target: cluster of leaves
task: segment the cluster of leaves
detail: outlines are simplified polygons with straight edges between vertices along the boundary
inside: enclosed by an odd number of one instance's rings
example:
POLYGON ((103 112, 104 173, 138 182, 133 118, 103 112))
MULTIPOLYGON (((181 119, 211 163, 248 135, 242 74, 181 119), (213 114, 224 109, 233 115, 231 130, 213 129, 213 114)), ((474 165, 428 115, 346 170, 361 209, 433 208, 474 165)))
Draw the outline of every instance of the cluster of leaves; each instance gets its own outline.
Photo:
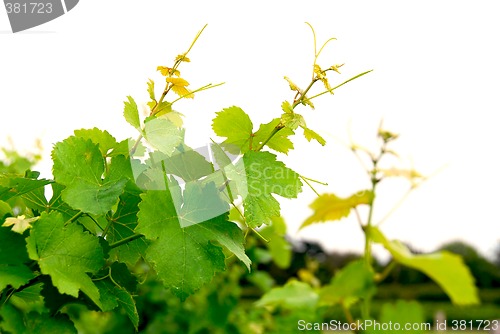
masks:
MULTIPOLYGON (((157 99, 154 80, 148 81, 149 115, 142 120, 135 100, 129 96, 124 107, 124 116, 127 122, 139 132, 138 138, 119 141, 106 131, 95 128, 76 130, 74 135, 54 145, 52 153, 54 179, 40 179, 38 173, 27 171, 24 175, 8 174, 0 175, 0 218, 3 222, 0 232, 0 318, 0 328, 7 332, 74 333, 76 328, 67 316, 68 305, 83 304, 90 310, 122 312, 137 331, 140 320, 135 298, 141 281, 153 279, 161 283, 182 301, 212 280, 215 274, 226 270, 228 258, 237 258, 250 270, 252 261, 245 252, 245 236, 250 229, 263 238, 274 236, 277 227, 262 228, 280 218, 280 206, 274 195, 295 199, 302 189, 301 176, 287 167, 265 148, 284 153, 294 148, 289 137, 301 126, 308 141, 314 139, 324 146, 324 139, 306 126, 304 118, 294 110, 301 103, 312 107, 311 98, 306 95, 315 82, 322 81, 327 87, 327 92, 331 92, 325 73, 316 64, 316 51, 313 78, 305 91, 291 84, 296 94, 293 102, 284 102, 282 115, 254 131, 250 117, 238 107, 226 108, 217 114, 212 125, 215 134, 226 139, 219 145, 214 142, 210 145, 212 160, 190 147, 184 141, 186 131, 182 126, 182 115, 172 108, 180 99, 193 98, 198 92, 217 86, 211 84, 192 90, 179 71, 180 65, 190 61, 187 55, 201 33, 201 30, 187 51, 176 57, 171 67, 159 66, 158 70, 165 78, 165 87, 157 99), (240 218, 230 218, 229 212, 232 206, 240 218), (171 91, 175 96, 169 101, 165 100, 171 91)), ((282 251, 282 245, 270 249, 271 254, 282 251)))
MULTIPOLYGON (((310 314, 316 314, 324 308, 341 307, 352 331, 359 332, 363 331, 357 325, 359 320, 373 319, 370 310, 371 301, 377 290, 377 284, 384 280, 397 264, 422 272, 439 285, 448 296, 453 304, 461 306, 479 304, 478 292, 472 274, 460 256, 444 250, 429 254, 414 254, 403 244, 396 240, 390 240, 385 236, 380 227, 394 209, 398 207, 408 194, 420 185, 426 178, 413 169, 382 168, 380 162, 388 156, 398 156, 390 147, 390 143, 397 139, 398 135, 379 128, 378 135, 380 146, 379 151, 374 153, 367 149, 353 144, 351 149, 363 163, 364 154, 372 166, 364 166, 372 187, 357 192, 345 198, 329 193, 318 196, 310 206, 314 213, 303 222, 301 228, 328 221, 338 221, 353 213, 365 235, 365 249, 364 258, 350 262, 333 277, 330 283, 315 289, 311 285, 296 281, 291 281, 282 287, 275 288, 262 297, 259 303, 273 309, 279 306, 291 312, 303 313, 306 309, 310 314), (408 191, 392 211, 378 222, 373 222, 373 211, 377 187, 384 179, 401 176, 409 181, 408 191), (376 272, 372 262, 371 246, 374 242, 381 245, 392 255, 392 261, 380 272, 376 272), (361 319, 355 319, 349 309, 356 303, 361 303, 361 319), (363 205, 368 207, 367 218, 363 220, 360 209, 363 205)), ((379 322, 399 323, 402 329, 405 323, 423 323, 425 319, 423 309, 416 301, 407 302, 399 301, 395 304, 388 304, 381 309, 379 322)), ((369 333, 377 331, 364 330, 369 333)), ((413 332, 422 332, 420 329, 413 332)))

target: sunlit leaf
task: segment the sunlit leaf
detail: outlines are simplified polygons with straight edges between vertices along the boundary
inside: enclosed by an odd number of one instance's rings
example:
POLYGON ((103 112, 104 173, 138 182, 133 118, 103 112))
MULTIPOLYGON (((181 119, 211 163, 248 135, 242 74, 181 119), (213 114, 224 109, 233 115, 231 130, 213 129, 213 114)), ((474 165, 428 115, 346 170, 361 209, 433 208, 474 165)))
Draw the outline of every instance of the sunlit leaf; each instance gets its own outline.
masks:
MULTIPOLYGON (((294 148, 293 143, 288 137, 294 134, 293 130, 287 127, 282 127, 279 131, 275 133, 271 139, 267 141, 266 146, 276 151, 287 154, 291 150, 294 148)), ((271 134, 280 124, 281 120, 277 118, 266 124, 261 124, 258 131, 255 134, 253 138, 253 146, 261 145, 264 141, 268 139, 271 134)))
POLYGON ((180 74, 181 73, 177 70, 175 70, 172 68, 167 67, 163 66, 158 66, 157 69, 163 76, 167 76, 174 75, 179 76, 180 74))
POLYGON ((228 152, 235 154, 243 153, 249 150, 250 146, 250 140, 252 136, 253 124, 248 115, 239 107, 234 106, 232 107, 226 108, 219 112, 217 114, 213 121, 212 127, 214 131, 219 137, 227 137, 222 144, 228 152))
POLYGON ((326 144, 326 140, 314 131, 306 127, 303 128, 305 137, 309 142, 313 139, 315 140, 323 146, 326 144))
POLYGON ((388 250, 396 261, 406 266, 423 272, 437 283, 448 295, 454 304, 461 305, 470 305, 479 303, 477 288, 474 283, 474 279, 470 271, 463 261, 461 257, 447 251, 442 251, 435 253, 419 255, 413 255, 406 246, 397 241, 391 241, 386 238, 379 229, 375 227, 371 227, 368 231, 372 237, 373 241, 381 244, 388 250))
POLYGON ((140 131, 140 124, 139 113, 137 105, 133 98, 131 96, 127 96, 128 102, 126 100, 124 103, 124 116, 127 122, 135 128, 140 131))
POLYGON ((175 61, 190 62, 190 60, 185 54, 182 54, 178 55, 175 59, 175 61))
POLYGON ((182 141, 182 133, 180 129, 173 123, 167 119, 163 118, 158 118, 154 117, 149 119, 145 122, 144 132, 144 136, 147 141, 154 147, 169 156, 182 141))
MULTIPOLYGON (((156 102, 155 91, 154 92, 155 86, 155 84, 153 80, 149 79, 147 83, 147 91, 151 100, 156 102)), ((163 75, 163 72, 162 73, 163 75)))
MULTIPOLYGON (((245 182, 247 187, 247 193, 243 193, 244 214, 248 225, 252 227, 257 227, 263 224, 271 224, 272 218, 280 215, 280 207, 278 201, 274 198, 272 194, 279 195, 286 198, 296 198, 302 189, 302 184, 297 173, 287 167, 281 162, 276 160, 276 156, 268 152, 258 152, 250 151, 244 154, 243 161, 246 174, 243 180, 237 180, 238 183, 245 182)), ((244 186, 238 186, 240 190, 244 186)))
POLYGON ((294 91, 301 92, 300 88, 294 83, 286 76, 283 78, 288 82, 290 89, 294 91))
POLYGON ((293 109, 292 105, 287 101, 284 101, 281 106, 283 111, 286 113, 292 113, 294 112, 293 109))
POLYGON ((281 117, 281 123, 286 127, 291 129, 292 130, 296 130, 299 126, 303 127, 307 127, 304 119, 302 115, 295 113, 283 113, 281 117))
MULTIPOLYGON (((182 207, 176 207, 169 191, 149 191, 143 196, 138 216, 139 222, 135 232, 143 234, 153 242, 146 252, 146 258, 153 263, 158 276, 169 289, 177 296, 183 300, 212 279, 215 273, 225 270, 225 256, 220 247, 215 244, 218 243, 232 252, 249 268, 250 260, 244 252, 242 231, 237 225, 227 220, 227 213, 202 221, 210 211, 215 212, 218 206, 227 207, 226 203, 218 200, 218 191, 212 183, 202 188, 198 183, 187 183, 184 191, 182 207)), ((173 196, 179 199, 180 193, 173 196)))
POLYGON ((96 305, 101 306, 99 292, 87 273, 96 273, 104 264, 104 257, 102 249, 97 238, 84 231, 80 224, 70 224, 66 226, 61 214, 52 211, 50 214, 42 213, 41 217, 31 230, 30 235, 27 239, 27 246, 30 259, 37 261, 42 273, 50 276, 54 285, 60 292, 77 298, 79 291, 83 291, 96 305))
POLYGON ((110 210, 117 201, 125 186, 128 180, 124 178, 111 176, 111 172, 107 177, 103 175, 105 170, 104 159, 98 145, 84 138, 72 136, 56 144, 52 152, 52 157, 54 162, 53 169, 54 177, 57 182, 66 186, 62 193, 62 199, 75 209, 88 213, 95 214, 103 214, 110 210))
POLYGON ((306 219, 300 228, 303 228, 312 224, 322 222, 339 220, 348 216, 351 210, 359 205, 368 204, 373 200, 373 193, 368 190, 364 190, 356 193, 346 198, 341 198, 333 194, 324 194, 314 200, 310 207, 314 211, 312 215, 306 219))

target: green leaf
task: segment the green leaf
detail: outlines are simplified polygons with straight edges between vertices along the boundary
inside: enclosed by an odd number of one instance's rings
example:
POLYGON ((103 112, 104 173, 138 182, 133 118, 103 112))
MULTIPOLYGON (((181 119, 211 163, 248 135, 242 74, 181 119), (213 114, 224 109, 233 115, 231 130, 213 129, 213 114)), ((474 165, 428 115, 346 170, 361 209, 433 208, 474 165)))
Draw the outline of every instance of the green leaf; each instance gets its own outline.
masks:
POLYGON ((19 291, 15 292, 10 298, 10 302, 17 307, 27 312, 34 310, 41 312, 45 309, 43 296, 41 294, 43 283, 36 283, 36 284, 24 287, 19 291))
POLYGON ((287 101, 284 101, 281 106, 282 110, 286 113, 290 113, 290 114, 294 113, 292 105, 287 101))
MULTIPOLYGON (((137 311, 136 304, 131 294, 134 292, 137 282, 128 269, 124 264, 113 263, 106 278, 96 282, 96 284, 99 289, 104 312, 111 311, 118 307, 124 308, 123 309, 131 321, 136 331, 137 331, 139 322, 139 316, 137 311)), ((103 271, 105 275, 107 270, 103 271)))
POLYGON ((86 139, 90 139, 94 144, 98 144, 100 150, 103 157, 108 156, 109 154, 118 144, 115 138, 108 133, 107 131, 103 131, 97 128, 91 129, 85 129, 75 130, 74 133, 76 137, 80 137, 86 139))
POLYGON ((181 117, 185 116, 181 113, 176 111, 171 111, 159 117, 162 117, 170 121, 176 126, 180 128, 182 127, 183 123, 183 118, 181 117))
POLYGON ((0 256, 0 292, 9 285, 17 289, 28 282, 35 277, 35 274, 24 264, 30 261, 26 250, 26 243, 22 235, 13 232, 8 228, 4 227, 0 227, 0 243, 1 247, 0 256))
POLYGON ((180 129, 173 123, 169 120, 164 118, 159 118, 153 117, 148 119, 145 123, 144 132, 144 138, 155 148, 167 155, 171 155, 177 146, 181 143, 182 139, 182 133, 180 129))
POLYGON ((69 319, 67 315, 63 315, 49 316, 49 314, 40 314, 37 312, 31 312, 25 315, 15 307, 7 303, 0 310, 0 315, 3 320, 0 324, 0 332, 4 333, 4 331, 15 334, 22 333, 53 334, 76 334, 77 332, 73 324, 69 319))
MULTIPOLYGON (((138 204, 141 202, 140 193, 136 191, 126 189, 126 190, 121 196, 116 211, 111 219, 112 223, 108 231, 106 239, 110 244, 120 241, 135 234, 134 230, 137 225, 137 214, 139 210, 138 204)), ((116 258, 118 261, 126 263, 131 266, 134 266, 140 258, 144 256, 148 245, 148 243, 143 237, 114 248, 110 252, 110 258, 116 258)))
POLYGON ((306 127, 303 128, 304 132, 304 136, 309 142, 313 139, 315 140, 323 146, 326 144, 326 141, 318 134, 314 131, 306 127))
POLYGON ((282 217, 272 217, 272 225, 267 226, 259 231, 260 234, 269 241, 266 245, 273 260, 276 265, 280 268, 285 269, 289 267, 291 263, 292 257, 292 248, 289 242, 285 239, 286 229, 286 225, 282 217))
POLYGON ((319 298, 318 295, 309 284, 301 282, 295 280, 291 280, 282 287, 273 288, 262 296, 256 303, 256 307, 282 307, 288 309, 312 309, 316 307, 319 298))
POLYGON ((26 328, 22 311, 15 307, 10 303, 5 303, 0 309, 0 332, 4 334, 4 332, 17 334, 18 333, 26 333, 26 328))
POLYGON ((304 119, 302 115, 295 113, 283 113, 281 117, 281 123, 286 127, 291 129, 292 130, 296 130, 299 126, 303 127, 307 127, 304 119))
POLYGON ((0 177, 0 200, 5 201, 11 198, 17 197, 26 194, 39 188, 42 188, 46 185, 51 183, 52 181, 44 179, 40 179, 24 178, 6 174, 2 174, 0 177))
POLYGON ((419 326, 425 323, 425 313, 423 307, 416 301, 399 300, 395 303, 384 303, 381 309, 379 323, 392 324, 392 330, 389 328, 379 330, 374 328, 367 328, 367 333, 384 333, 382 334, 400 333, 404 331, 404 333, 414 333, 414 334, 427 332, 431 325, 430 323, 428 329, 418 328, 420 329, 407 328, 404 326, 419 326), (400 328, 399 331, 395 329, 400 328))
POLYGON ((234 107, 226 108, 219 112, 213 121, 212 128, 217 135, 221 137, 226 137, 226 140, 222 144, 226 150, 233 154, 244 153, 250 149, 250 140, 252 136, 253 125, 248 115, 239 107, 233 106, 234 107))
MULTIPOLYGON (((294 148, 292 141, 288 137, 294 134, 294 132, 292 129, 285 127, 278 131, 266 144, 270 148, 276 151, 281 152, 286 154, 294 148)), ((280 124, 281 120, 277 118, 266 124, 262 124, 259 129, 255 134, 253 141, 253 145, 257 147, 257 146, 262 144, 271 134, 276 127, 280 124)))
POLYGON ((62 191, 66 188, 62 185, 55 182, 51 184, 52 188, 52 196, 49 202, 45 196, 44 188, 39 188, 24 195, 23 196, 26 206, 30 208, 42 212, 57 211, 63 214, 63 218, 67 220, 75 215, 78 211, 73 209, 67 204, 62 200, 62 191))
POLYGON ((373 193, 368 190, 360 191, 346 198, 341 198, 333 194, 324 194, 315 199, 309 207, 314 210, 314 213, 304 221, 300 228, 302 228, 320 222, 332 221, 339 220, 348 216, 351 210, 352 209, 363 204, 369 205, 373 199, 373 193))
POLYGON ((185 145, 181 145, 173 155, 165 160, 166 173, 178 176, 186 182, 197 180, 214 172, 214 169, 212 164, 206 160, 204 156, 188 147, 185 145))
POLYGON ((61 213, 51 212, 50 214, 42 213, 41 217, 33 227, 27 241, 28 254, 31 259, 37 261, 42 273, 50 276, 55 287, 63 294, 67 294, 77 298, 80 290, 86 294, 97 306, 101 307, 99 291, 87 273, 95 274, 104 264, 103 252, 97 238, 84 231, 80 225, 75 223, 65 226, 61 213))
POLYGON ((138 216, 139 220, 136 232, 143 234, 149 239, 153 241, 146 254, 146 258, 153 263, 159 277, 172 292, 183 300, 210 281, 215 273, 225 270, 225 256, 220 247, 216 246, 214 242, 219 243, 233 253, 249 268, 250 260, 245 254, 243 244, 244 240, 242 232, 237 225, 227 220, 227 213, 206 220, 207 212, 213 212, 215 206, 228 206, 218 198, 218 191, 212 182, 203 188, 197 183, 187 183, 184 192, 182 207, 174 204, 173 198, 178 200, 180 196, 180 188, 171 190, 176 193, 171 195, 168 191, 149 191, 143 196, 138 216))
POLYGON ((320 292, 320 305, 325 305, 332 306, 341 303, 348 307, 359 299, 365 299, 375 294, 376 290, 376 286, 374 280, 374 274, 367 266, 365 260, 358 260, 349 263, 349 264, 336 273, 332 281, 329 285, 323 287, 320 292))
POLYGON ((117 201, 119 196, 122 192, 128 180, 124 178, 108 177, 103 179, 104 167, 104 160, 98 146, 90 141, 77 137, 70 137, 65 140, 56 144, 52 152, 52 157, 54 162, 53 169, 53 173, 56 181, 66 186, 62 193, 62 199, 73 208, 84 212, 98 215, 103 214, 110 210, 117 201))
POLYGON ((410 252, 406 246, 397 241, 391 241, 386 238, 379 229, 375 227, 371 227, 368 231, 372 237, 373 241, 381 244, 388 250, 396 261, 406 266, 420 271, 424 273, 436 282, 448 295, 454 304, 461 305, 471 305, 479 303, 478 292, 474 282, 474 278, 460 256, 451 253, 447 251, 441 251, 436 253, 420 255, 415 255, 410 252))
POLYGON ((124 101, 124 116, 127 122, 135 128, 140 131, 141 131, 140 119, 139 118, 139 113, 137 105, 133 98, 131 96, 127 96, 128 102, 124 101))
MULTIPOLYGON (((286 198, 296 198, 302 189, 302 184, 297 173, 287 167, 281 162, 276 160, 276 155, 268 152, 258 152, 250 151, 244 154, 243 161, 246 175, 243 182, 246 182, 247 189, 247 193, 242 193, 245 212, 244 212, 247 224, 252 227, 257 227, 263 224, 271 224, 272 218, 280 215, 280 209, 279 204, 272 194, 273 193, 286 198)), ((237 188, 244 189, 241 185, 237 188)), ((241 183, 243 181, 237 180, 241 183)))
POLYGON ((12 215, 12 209, 9 204, 5 202, 0 200, 0 219, 1 219, 7 215, 12 215))
POLYGON ((76 334, 77 332, 73 324, 66 314, 62 315, 61 314, 52 317, 47 314, 39 314, 35 312, 30 312, 26 317, 26 326, 25 333, 50 334, 76 334))

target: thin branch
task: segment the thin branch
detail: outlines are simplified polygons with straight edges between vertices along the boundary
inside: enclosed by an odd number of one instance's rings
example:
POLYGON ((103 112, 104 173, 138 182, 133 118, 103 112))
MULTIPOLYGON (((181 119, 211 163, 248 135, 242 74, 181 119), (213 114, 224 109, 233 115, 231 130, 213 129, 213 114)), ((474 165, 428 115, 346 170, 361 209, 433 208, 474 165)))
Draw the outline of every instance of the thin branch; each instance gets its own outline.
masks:
POLYGON ((325 93, 330 93, 336 89, 346 84, 351 81, 356 79, 373 71, 374 70, 370 70, 359 74, 351 78, 332 88, 321 93, 315 95, 309 98, 309 100, 311 100, 322 95, 327 94, 325 93))

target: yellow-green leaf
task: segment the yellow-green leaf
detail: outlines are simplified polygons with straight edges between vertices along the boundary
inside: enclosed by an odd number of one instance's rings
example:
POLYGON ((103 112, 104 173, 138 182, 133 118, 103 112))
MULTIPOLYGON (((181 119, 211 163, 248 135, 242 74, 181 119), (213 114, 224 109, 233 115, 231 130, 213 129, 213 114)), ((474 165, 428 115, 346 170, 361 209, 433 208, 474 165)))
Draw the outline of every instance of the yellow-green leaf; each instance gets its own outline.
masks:
POLYGON ((149 96, 152 101, 156 102, 155 94, 154 89, 154 81, 150 79, 149 80, 147 83, 148 88, 147 89, 149 96))
POLYGON ((124 116, 127 122, 131 125, 139 131, 141 126, 140 121, 139 114, 137 105, 133 98, 131 96, 127 96, 128 101, 124 102, 124 116))
POLYGON ((23 234, 27 229, 32 227, 31 223, 32 223, 37 220, 38 220, 39 217, 26 218, 24 217, 26 216, 23 215, 16 217, 8 217, 2 225, 2 226, 7 227, 12 226, 12 231, 21 234, 23 234))
POLYGON ((474 282, 474 278, 460 256, 446 251, 442 251, 430 254, 420 254, 416 255, 412 254, 406 246, 399 242, 388 240, 377 227, 371 227, 368 231, 373 241, 382 244, 391 254, 396 261, 406 266, 420 271, 424 273, 436 282, 447 294, 453 303, 459 305, 468 305, 479 304, 478 292, 474 282))
POLYGON ((292 105, 287 101, 284 101, 281 106, 283 111, 286 113, 292 113, 294 112, 293 109, 292 105))
POLYGON ((386 177, 402 177, 412 181, 419 178, 422 178, 422 175, 417 171, 413 169, 403 169, 392 168, 388 169, 380 169, 379 171, 386 177))
POLYGON ((190 62, 190 59, 188 57, 187 58, 185 54, 181 54, 177 56, 175 60, 175 61, 190 62))
POLYGON ((163 66, 159 66, 158 65, 157 70, 160 71, 163 76, 168 76, 173 75, 180 76, 180 72, 177 70, 175 70, 172 68, 167 67, 163 66))
POLYGON ((306 127, 303 128, 304 132, 304 136, 309 142, 313 139, 315 140, 323 146, 326 144, 326 140, 314 131, 306 127))
POLYGON ((359 205, 368 204, 373 200, 373 193, 368 190, 364 190, 356 193, 346 198, 341 198, 333 194, 324 194, 317 198, 310 206, 314 211, 313 215, 306 219, 300 228, 303 228, 314 223, 339 220, 348 216, 351 210, 359 205))
POLYGON ((188 89, 185 87, 189 85, 189 84, 185 79, 179 78, 168 77, 167 76, 166 81, 172 84, 172 88, 171 88, 175 93, 181 97, 188 98, 194 98, 194 94, 188 89))
POLYGON ((290 87, 290 89, 294 91, 301 92, 300 88, 294 83, 286 76, 284 78, 288 83, 290 87))
POLYGON ((286 127, 291 129, 292 130, 296 130, 299 126, 303 127, 307 127, 304 119, 302 115, 295 113, 283 113, 281 117, 281 123, 286 127))
POLYGON ((181 78, 179 78, 167 77, 166 80, 167 82, 171 83, 175 86, 188 86, 189 84, 185 79, 181 78))

